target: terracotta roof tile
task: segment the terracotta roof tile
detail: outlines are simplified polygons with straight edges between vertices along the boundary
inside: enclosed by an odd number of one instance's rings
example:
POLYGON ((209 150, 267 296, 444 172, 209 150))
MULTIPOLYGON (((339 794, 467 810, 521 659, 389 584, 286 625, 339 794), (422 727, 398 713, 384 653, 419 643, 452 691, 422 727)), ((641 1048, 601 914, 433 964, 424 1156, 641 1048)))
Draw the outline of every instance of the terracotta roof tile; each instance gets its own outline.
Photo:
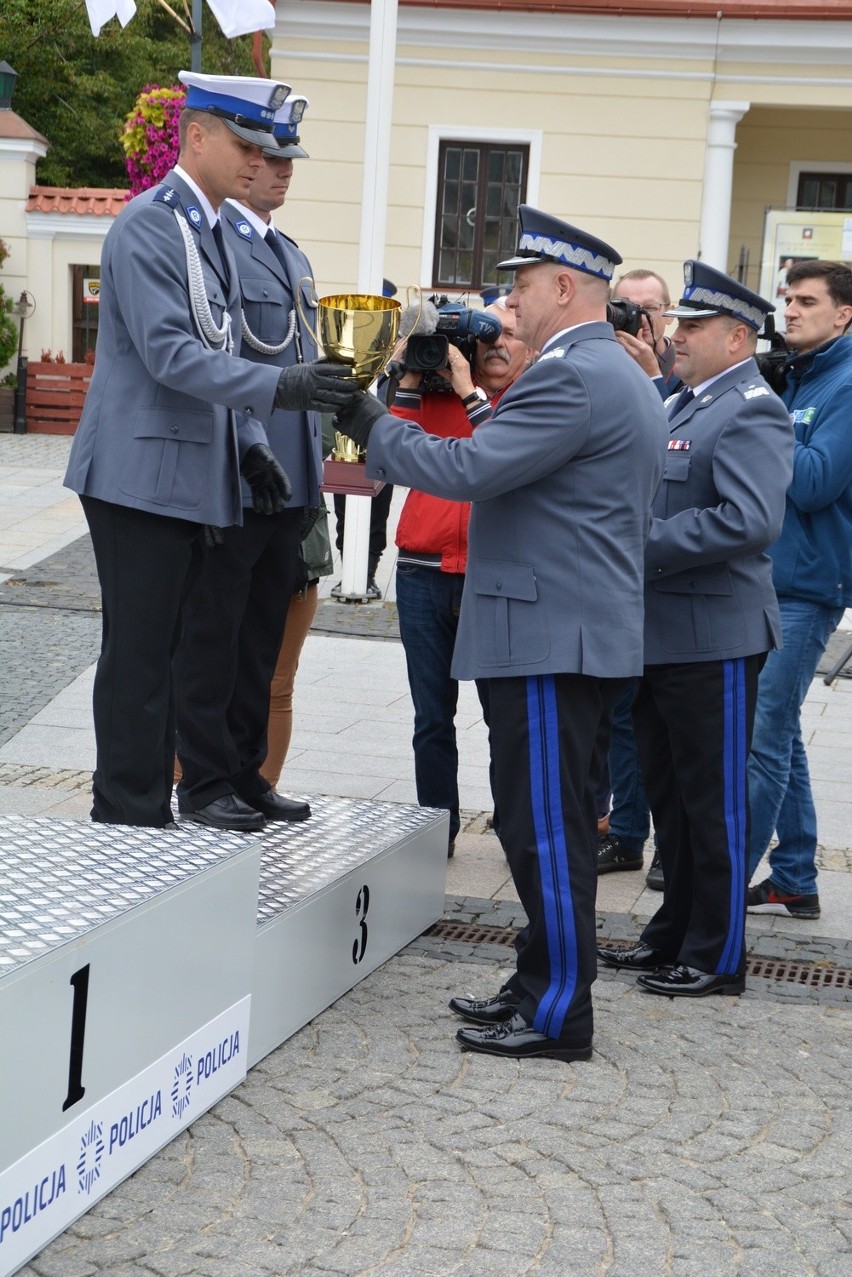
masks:
POLYGON ((65 188, 35 185, 31 188, 27 204, 27 212, 86 214, 98 216, 116 216, 123 208, 126 202, 128 192, 122 189, 110 188, 65 188))

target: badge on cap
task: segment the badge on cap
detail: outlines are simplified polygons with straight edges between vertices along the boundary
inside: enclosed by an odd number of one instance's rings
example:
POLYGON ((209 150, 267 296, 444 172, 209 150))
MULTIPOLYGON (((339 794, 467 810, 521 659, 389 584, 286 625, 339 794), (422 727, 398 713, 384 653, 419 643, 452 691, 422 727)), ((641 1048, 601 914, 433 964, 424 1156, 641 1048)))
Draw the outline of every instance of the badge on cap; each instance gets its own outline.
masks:
POLYGON ((693 280, 693 265, 691 260, 685 262, 683 267, 684 283, 688 286, 692 284, 693 280))
POLYGON ((281 84, 277 84, 274 89, 269 98, 268 107, 276 112, 284 103, 290 91, 290 86, 281 84))
POLYGON ((243 236, 248 239, 251 239, 253 235, 253 229, 247 221, 243 220, 235 224, 237 231, 243 236))
POLYGON ((196 227, 200 225, 202 221, 202 215, 198 208, 190 205, 186 207, 186 214, 189 219, 196 227))

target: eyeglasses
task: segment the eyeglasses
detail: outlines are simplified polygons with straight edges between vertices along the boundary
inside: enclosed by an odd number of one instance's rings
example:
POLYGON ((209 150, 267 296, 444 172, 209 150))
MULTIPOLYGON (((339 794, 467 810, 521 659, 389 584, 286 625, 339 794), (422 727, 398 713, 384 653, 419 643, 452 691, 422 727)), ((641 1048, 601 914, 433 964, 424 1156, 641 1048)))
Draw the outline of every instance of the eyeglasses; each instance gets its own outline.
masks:
POLYGON ((641 308, 650 313, 656 313, 669 309, 670 303, 648 303, 641 308))

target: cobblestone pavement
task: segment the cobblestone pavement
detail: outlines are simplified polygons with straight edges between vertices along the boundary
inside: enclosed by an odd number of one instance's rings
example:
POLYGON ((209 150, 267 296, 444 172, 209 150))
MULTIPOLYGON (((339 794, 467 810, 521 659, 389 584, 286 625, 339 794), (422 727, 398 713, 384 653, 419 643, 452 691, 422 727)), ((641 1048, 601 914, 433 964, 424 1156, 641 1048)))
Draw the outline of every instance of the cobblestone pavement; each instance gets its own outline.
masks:
POLYGON ((451 993, 493 991, 509 967, 485 958, 473 965, 406 950, 251 1070, 246 1082, 105 1199, 22 1271, 34 1277, 136 1276, 249 1277, 254 1274, 319 1274, 346 1277, 511 1277, 535 1273, 539 1277, 847 1277, 852 1267, 852 1220, 849 1213, 848 1011, 764 1000, 749 992, 740 1000, 714 999, 687 1006, 642 995, 631 982, 602 977, 596 987, 596 1052, 593 1064, 517 1063, 460 1053, 453 1039, 457 1021, 444 1009, 451 993))

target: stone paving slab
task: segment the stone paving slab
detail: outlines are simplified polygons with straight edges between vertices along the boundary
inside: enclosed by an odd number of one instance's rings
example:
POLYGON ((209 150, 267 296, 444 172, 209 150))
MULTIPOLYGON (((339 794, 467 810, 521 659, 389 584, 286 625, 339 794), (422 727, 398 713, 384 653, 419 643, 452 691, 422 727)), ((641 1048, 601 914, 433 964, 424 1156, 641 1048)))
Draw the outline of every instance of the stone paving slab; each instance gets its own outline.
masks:
POLYGON ((597 982, 595 1055, 591 1063, 513 1062, 461 1053, 453 1038, 459 1022, 445 1009, 453 992, 490 993, 510 970, 510 961, 467 962, 405 950, 255 1067, 243 1084, 21 1270, 30 1277, 89 1277, 94 1274, 217 1277, 269 1274, 412 1277, 618 1274, 630 1277, 846 1277, 852 1268, 852 1228, 848 1208, 852 1116, 848 1103, 848 1013, 828 1006, 802 1006, 756 995, 686 1004, 641 994, 632 982, 604 976, 597 982))

